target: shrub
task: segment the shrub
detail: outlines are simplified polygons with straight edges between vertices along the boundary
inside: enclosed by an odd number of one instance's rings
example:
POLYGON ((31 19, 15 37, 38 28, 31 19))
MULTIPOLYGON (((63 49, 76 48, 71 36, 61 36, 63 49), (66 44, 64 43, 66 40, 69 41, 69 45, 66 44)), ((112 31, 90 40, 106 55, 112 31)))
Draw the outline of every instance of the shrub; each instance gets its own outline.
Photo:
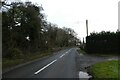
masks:
POLYGON ((16 48, 10 48, 8 51, 7 56, 5 57, 12 59, 20 59, 24 57, 24 55, 20 49, 16 48))

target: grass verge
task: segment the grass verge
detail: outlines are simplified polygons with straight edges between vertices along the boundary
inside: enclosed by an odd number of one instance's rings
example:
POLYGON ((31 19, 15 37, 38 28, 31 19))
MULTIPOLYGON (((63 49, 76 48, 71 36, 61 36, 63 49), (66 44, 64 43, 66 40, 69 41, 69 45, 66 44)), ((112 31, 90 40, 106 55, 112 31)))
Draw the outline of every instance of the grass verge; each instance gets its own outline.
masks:
MULTIPOLYGON (((108 53, 110 54, 104 53, 93 53, 89 55, 98 56, 104 57, 111 56, 120 56, 120 54, 116 53, 108 53)), ((88 54, 89 54, 89 53, 88 52, 88 54)))
POLYGON ((120 66, 119 68, 120 64, 120 60, 114 60, 110 61, 100 62, 95 64, 90 67, 90 72, 93 76, 93 78, 110 78, 120 80, 120 79, 118 79, 120 75, 119 73, 120 71, 120 66))
POLYGON ((82 54, 86 54, 87 53, 83 50, 79 48, 79 49, 76 50, 81 54, 82 52, 82 54))
MULTIPOLYGON (((2 61, 2 68, 4 69, 16 66, 17 65, 31 61, 37 59, 50 55, 54 52, 56 51, 47 51, 42 53, 38 52, 34 54, 30 54, 24 55, 25 56, 21 59, 13 59, 3 58, 2 61)), ((61 49, 57 50, 58 51, 61 49)))

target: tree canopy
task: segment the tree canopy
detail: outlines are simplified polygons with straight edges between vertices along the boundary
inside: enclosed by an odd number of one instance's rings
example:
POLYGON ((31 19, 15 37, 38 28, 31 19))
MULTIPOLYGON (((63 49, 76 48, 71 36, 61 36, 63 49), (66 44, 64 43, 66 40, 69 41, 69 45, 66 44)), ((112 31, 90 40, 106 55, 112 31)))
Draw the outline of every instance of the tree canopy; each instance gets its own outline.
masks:
POLYGON ((31 3, 32 2, 24 2, 26 3, 20 2, 13 2, 10 4, 4 4, 3 7, 5 6, 9 6, 10 7, 6 9, 8 10, 3 11, 2 14, 3 22, 2 20, 3 44, 3 57, 6 57, 7 54, 11 54, 9 53, 12 48, 13 51, 13 49, 18 51, 18 48, 23 54, 32 53, 33 53, 37 51, 44 51, 53 48, 57 47, 61 47, 76 46, 80 41, 77 37, 75 32, 73 29, 69 28, 57 28, 59 27, 55 24, 48 22, 47 21, 44 13, 40 12, 44 9, 42 8, 44 7, 36 5, 31 3))

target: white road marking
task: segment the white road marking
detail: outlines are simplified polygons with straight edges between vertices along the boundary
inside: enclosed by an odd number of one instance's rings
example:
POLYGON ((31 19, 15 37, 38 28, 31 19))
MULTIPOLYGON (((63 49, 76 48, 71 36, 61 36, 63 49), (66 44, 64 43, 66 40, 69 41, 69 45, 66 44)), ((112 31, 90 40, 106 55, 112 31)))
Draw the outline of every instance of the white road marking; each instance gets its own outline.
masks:
POLYGON ((66 54, 70 52, 71 50, 71 49, 67 51, 66 54))
POLYGON ((71 49, 69 50, 60 56, 59 58, 61 58, 66 55, 66 54, 70 52, 71 49))
POLYGON ((73 49, 71 49, 67 52, 69 52, 73 49))
MULTIPOLYGON (((52 64, 58 60, 56 59, 54 60, 39 70, 34 73, 35 75, 39 73, 43 70, 48 67, 52 64)), ((64 54, 63 54, 58 58, 61 58, 71 51, 71 49, 69 50, 64 54)))
POLYGON ((63 54, 58 58, 62 58, 65 54, 63 54))
POLYGON ((62 58, 64 56, 62 55, 58 58, 62 58))
POLYGON ((37 74, 46 68, 58 60, 56 58, 55 60, 51 62, 42 68, 33 74, 37 74))

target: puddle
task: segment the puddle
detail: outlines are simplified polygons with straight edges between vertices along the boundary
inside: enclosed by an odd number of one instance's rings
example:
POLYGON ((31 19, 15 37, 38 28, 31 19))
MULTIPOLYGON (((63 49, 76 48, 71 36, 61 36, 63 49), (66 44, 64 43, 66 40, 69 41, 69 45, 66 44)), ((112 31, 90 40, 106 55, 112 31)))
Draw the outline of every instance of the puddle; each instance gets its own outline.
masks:
POLYGON ((82 52, 81 54, 80 52, 80 56, 83 56, 82 52))
POLYGON ((118 60, 119 59, 113 58, 109 58, 108 61, 114 60, 118 60))
POLYGON ((89 78, 93 77, 86 72, 80 71, 79 74, 79 78, 84 78, 84 80, 89 80, 89 78))

